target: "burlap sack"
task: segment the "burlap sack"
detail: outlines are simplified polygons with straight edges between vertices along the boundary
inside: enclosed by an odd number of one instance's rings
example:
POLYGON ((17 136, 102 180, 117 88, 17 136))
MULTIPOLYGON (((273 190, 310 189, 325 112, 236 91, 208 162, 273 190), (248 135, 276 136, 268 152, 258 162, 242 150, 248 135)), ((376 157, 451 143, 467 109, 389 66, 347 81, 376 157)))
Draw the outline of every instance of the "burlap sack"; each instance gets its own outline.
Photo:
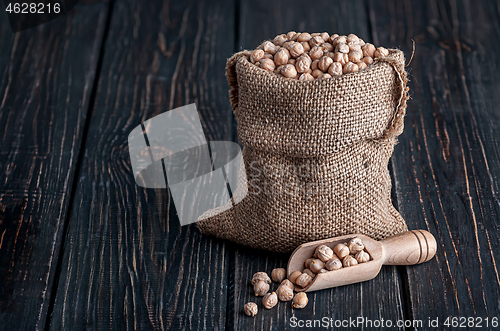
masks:
MULTIPOLYGON (((243 154, 249 191, 243 200, 230 209, 221 213, 213 209, 202 216, 210 218, 198 221, 198 227, 203 233, 231 240, 247 246, 280 252, 289 252, 304 242, 353 233, 361 233, 376 239, 381 239, 407 230, 406 224, 391 202, 391 180, 387 165, 398 137, 403 131, 408 89, 403 52, 391 49, 388 57, 378 59, 375 64, 359 72, 323 80, 305 81, 291 80, 259 68, 248 62, 250 51, 242 51, 232 56, 227 63, 226 73, 230 88, 230 100, 238 124, 238 136, 243 145, 243 154)), ((238 188, 234 196, 245 196, 238 188)))

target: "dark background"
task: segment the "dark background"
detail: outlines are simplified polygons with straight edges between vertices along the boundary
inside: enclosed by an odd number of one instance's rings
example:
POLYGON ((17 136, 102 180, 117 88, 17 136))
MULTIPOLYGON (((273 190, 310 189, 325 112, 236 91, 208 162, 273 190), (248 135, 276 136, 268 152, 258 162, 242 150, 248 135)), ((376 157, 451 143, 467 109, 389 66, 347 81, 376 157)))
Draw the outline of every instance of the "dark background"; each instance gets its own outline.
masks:
POLYGON ((63 18, 13 35, 5 13, 0 13, 0 330, 170 329, 174 330, 205 329, 214 330, 289 329, 289 318, 321 318, 420 319, 426 324, 429 318, 453 316, 489 318, 500 317, 499 236, 500 119, 499 104, 500 1, 398 1, 380 0, 320 1, 134 1, 130 0, 82 1, 63 18), (247 249, 225 241, 201 235, 194 224, 180 228, 168 190, 144 189, 135 185, 128 154, 127 137, 131 130, 148 118, 194 101, 197 105, 208 140, 236 140, 236 126, 228 100, 228 88, 224 73, 226 59, 239 49, 256 47, 261 41, 290 30, 347 34, 355 33, 369 43, 402 49, 409 59, 414 38, 417 51, 408 69, 411 93, 404 130, 390 163, 394 203, 412 229, 426 229, 435 236, 439 247, 435 259, 422 265, 406 267, 385 267, 373 281, 312 293, 308 307, 298 311, 285 302, 252 318, 243 315, 243 304, 254 299, 249 282, 254 272, 285 266, 288 256, 247 249))

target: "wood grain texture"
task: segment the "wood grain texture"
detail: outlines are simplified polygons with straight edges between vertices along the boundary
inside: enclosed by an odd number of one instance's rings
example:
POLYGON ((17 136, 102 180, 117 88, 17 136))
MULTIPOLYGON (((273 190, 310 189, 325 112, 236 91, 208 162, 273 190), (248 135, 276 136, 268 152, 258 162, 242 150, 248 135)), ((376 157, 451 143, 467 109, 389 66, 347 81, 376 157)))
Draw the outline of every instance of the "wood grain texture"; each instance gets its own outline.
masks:
POLYGON ((68 213, 77 158, 80 150, 104 27, 108 3, 90 3, 83 1, 80 5, 61 18, 38 27, 14 34, 9 27, 5 12, 0 26, 0 110, 0 226, 0 330, 42 330, 45 326, 64 226, 68 213))
MULTIPOLYGON (((400 271, 395 267, 383 267, 378 277, 367 282, 309 293, 309 305, 304 309, 293 309, 290 302, 279 302, 277 306, 271 310, 264 309, 260 298, 254 297, 250 283, 253 273, 260 271, 270 272, 276 267, 286 267, 289 255, 271 254, 267 252, 246 249, 234 246, 234 252, 230 259, 230 272, 229 283, 230 295, 228 305, 228 325, 230 329, 243 330, 296 330, 291 325, 291 318, 306 320, 315 319, 320 320, 324 317, 335 320, 347 320, 361 316, 373 320, 382 318, 395 320, 405 318, 405 304, 401 289, 402 285, 400 271), (250 301, 258 303, 260 312, 256 317, 250 318, 243 314, 243 305, 250 301)), ((366 40, 370 40, 370 32, 368 19, 363 1, 352 1, 339 3, 325 2, 317 6, 311 6, 300 1, 275 2, 265 1, 242 1, 240 5, 239 49, 253 49, 262 41, 271 38, 280 33, 285 33, 291 30, 298 31, 340 33, 344 34, 355 33, 366 40)), ((270 289, 275 290, 279 284, 273 284, 270 289)))
POLYGON ((295 330, 289 318, 346 320, 360 316, 370 319, 421 319, 454 316, 490 318, 500 316, 500 279, 497 263, 499 259, 500 183, 500 81, 499 76, 500 2, 444 0, 417 1, 361 0, 322 3, 314 6, 298 1, 151 1, 115 0, 94 102, 90 103, 109 2, 82 1, 69 15, 33 29, 13 35, 5 19, 0 24, 0 128, 0 284, 0 330, 41 330, 50 321, 50 329, 189 330, 295 330), (143 121, 168 110, 196 101, 208 140, 235 140, 235 122, 230 110, 224 69, 226 59, 236 50, 254 48, 264 40, 289 30, 354 33, 379 45, 402 48, 410 58, 412 37, 418 49, 409 68, 411 94, 405 128, 391 162, 395 188, 394 201, 411 229, 427 229, 437 238, 437 257, 422 265, 406 267, 384 267, 374 280, 308 294, 310 304, 303 310, 292 309, 291 302, 280 302, 271 310, 265 310, 249 285, 253 273, 286 266, 289 256, 244 248, 228 242, 201 235, 194 225, 180 228, 168 190, 143 189, 135 185, 128 154, 127 139, 129 132, 143 121), (259 314, 252 318, 243 315, 243 305, 251 300, 259 305, 259 314), (69 222, 63 255, 59 256, 65 221, 69 222), (57 288, 53 288, 56 265, 63 259, 57 288), (82 137, 87 117, 91 116, 86 137, 82 137))
POLYGON ((487 1, 447 1, 437 0, 426 2, 400 1, 369 1, 369 9, 374 37, 380 44, 401 47, 409 58, 412 37, 416 42, 416 52, 411 65, 410 87, 412 91, 412 99, 409 103, 405 131, 396 147, 393 165, 399 208, 411 229, 426 229, 435 235, 438 245, 436 258, 421 266, 408 267, 408 281, 412 302, 412 314, 415 319, 440 318, 442 322, 448 316, 492 318, 499 316, 500 283, 497 262, 500 257, 500 238, 498 226, 500 219, 498 191, 500 171, 499 152, 500 138, 498 109, 500 82, 498 71, 499 9, 497 4, 487 1))
POLYGON ((82 164, 65 247, 60 281, 50 328, 56 330, 112 329, 117 330, 193 330, 200 329, 219 330, 225 328, 227 285, 227 252, 224 242, 201 235, 195 225, 180 227, 173 203, 166 189, 143 189, 135 184, 128 154, 127 139, 129 132, 147 119, 171 109, 196 102, 208 140, 230 140, 231 111, 227 93, 228 89, 224 74, 225 62, 234 49, 234 7, 231 2, 183 1, 115 1, 94 107, 84 148, 85 154, 82 164))

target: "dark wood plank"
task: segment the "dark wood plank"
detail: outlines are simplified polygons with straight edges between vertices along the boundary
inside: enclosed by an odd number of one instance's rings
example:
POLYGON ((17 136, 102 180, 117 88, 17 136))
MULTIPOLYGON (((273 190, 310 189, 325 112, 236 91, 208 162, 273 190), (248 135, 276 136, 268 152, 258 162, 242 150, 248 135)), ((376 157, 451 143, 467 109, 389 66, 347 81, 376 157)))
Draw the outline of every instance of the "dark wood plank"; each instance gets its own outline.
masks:
POLYGON ((405 130, 396 149, 393 166, 400 210, 411 228, 427 229, 435 235, 438 242, 438 253, 436 258, 425 265, 408 268, 408 282, 412 300, 412 315, 416 319, 440 318, 441 322, 449 316, 492 318, 500 315, 498 301, 500 290, 497 262, 500 257, 500 239, 498 226, 500 218, 499 193, 500 159, 500 119, 498 115, 500 81, 498 71, 498 61, 500 23, 498 5, 488 1, 438 1, 416 2, 370 1, 370 16, 374 18, 372 31, 381 44, 401 47, 409 56, 412 38, 416 39, 416 52, 411 65, 411 81, 412 99, 409 104, 405 130))
POLYGON ((6 17, 0 24, 0 38, 2 45, 0 52, 0 126, 2 130, 0 139, 0 330, 40 330, 44 328, 51 297, 61 241, 68 210, 77 160, 79 154, 107 13, 108 2, 82 1, 79 6, 64 16, 44 25, 14 34, 9 26, 6 17))
POLYGON ((82 165, 64 253, 60 284, 51 321, 51 330, 114 329, 118 330, 179 329, 202 329, 219 330, 225 328, 227 286, 227 252, 223 241, 202 236, 194 225, 180 227, 172 201, 166 189, 143 189, 135 184, 130 163, 127 144, 128 134, 145 120, 161 113, 193 102, 197 104, 208 140, 228 140, 231 136, 231 114, 225 77, 225 62, 234 50, 234 7, 232 3, 221 1, 144 2, 121 0, 115 3, 105 50, 98 90, 85 146, 85 156, 82 165))
MULTIPOLYGON (((285 254, 281 255, 241 248, 234 245, 235 252, 230 258, 230 293, 228 321, 230 328, 241 330, 296 330, 291 323, 291 318, 302 320, 320 319, 347 320, 362 316, 369 320, 390 319, 394 321, 404 319, 404 299, 400 290, 402 286, 400 273, 396 267, 384 267, 377 278, 368 282, 316 292, 309 295, 310 302, 304 310, 292 309, 291 302, 281 303, 271 310, 264 309, 261 304, 262 298, 256 298, 249 284, 253 274, 258 271, 271 272, 273 268, 286 266, 289 255, 285 254), (259 306, 260 312, 256 317, 250 318, 243 314, 243 305, 250 301, 256 302, 259 306)), ((339 33, 344 34, 355 33, 366 41, 370 40, 368 19, 363 1, 346 1, 341 3, 325 2, 317 6, 311 6, 300 1, 273 2, 267 1, 242 1, 240 11, 240 49, 254 49, 261 41, 292 30, 298 31, 339 33)), ((278 288, 275 283, 271 289, 278 288)))

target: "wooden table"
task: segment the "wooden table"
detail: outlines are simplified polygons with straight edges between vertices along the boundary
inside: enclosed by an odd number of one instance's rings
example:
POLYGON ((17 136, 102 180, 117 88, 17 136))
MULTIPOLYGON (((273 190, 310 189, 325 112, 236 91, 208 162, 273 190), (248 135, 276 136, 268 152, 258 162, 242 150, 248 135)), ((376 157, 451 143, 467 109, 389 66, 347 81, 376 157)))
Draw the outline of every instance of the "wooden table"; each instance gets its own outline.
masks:
POLYGON ((479 318, 490 319, 500 317, 499 236, 500 206, 500 73, 500 1, 430 1, 354 0, 337 2, 245 0, 237 1, 148 1, 114 0, 104 2, 87 0, 59 20, 13 35, 4 14, 0 27, 0 282, 0 330, 193 329, 226 330, 294 329, 289 318, 349 320, 360 316, 372 320, 422 320, 426 330, 429 319, 452 317, 479 318), (225 241, 201 235, 195 225, 180 227, 167 189, 144 189, 134 184, 127 146, 128 133, 143 121, 168 110, 196 102, 208 140, 236 140, 236 125, 230 108, 224 68, 226 59, 237 50, 253 48, 265 39, 290 30, 354 33, 378 45, 401 48, 410 57, 413 38, 417 48, 409 69, 411 94, 404 130, 390 163, 394 203, 412 229, 427 229, 438 239, 438 255, 426 264, 407 267, 385 267, 373 281, 312 293, 307 308, 295 311, 285 302, 252 318, 243 315, 243 305, 254 298, 248 284, 254 272, 285 266, 288 256, 247 249, 225 241))

